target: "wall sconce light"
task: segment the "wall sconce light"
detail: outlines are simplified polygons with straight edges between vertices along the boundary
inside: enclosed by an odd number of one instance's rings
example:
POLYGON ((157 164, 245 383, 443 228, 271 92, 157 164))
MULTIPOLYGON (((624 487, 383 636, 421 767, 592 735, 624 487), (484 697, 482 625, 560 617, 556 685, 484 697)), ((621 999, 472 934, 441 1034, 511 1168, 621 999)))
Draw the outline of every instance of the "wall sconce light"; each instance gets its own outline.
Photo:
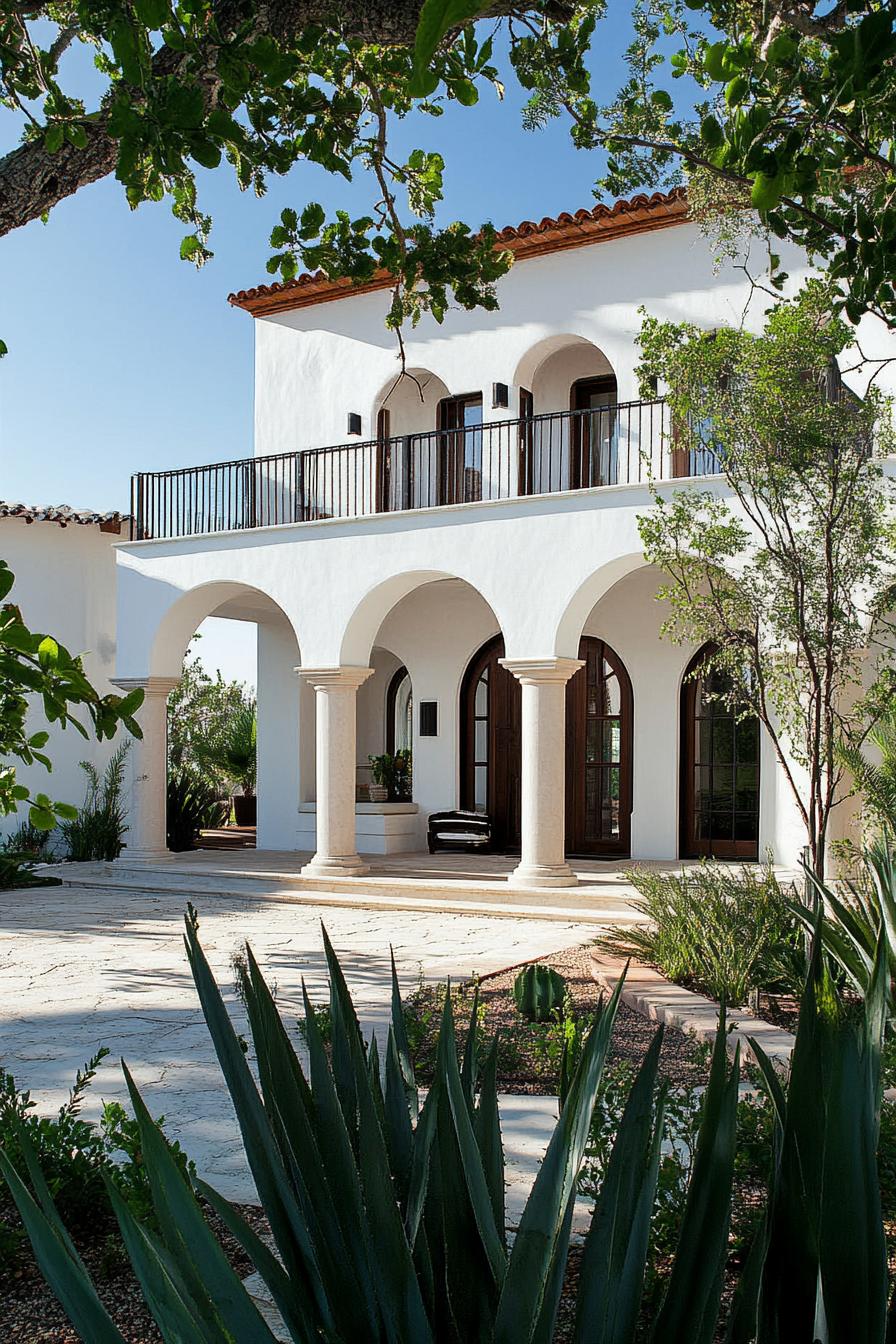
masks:
POLYGON ((355 412, 349 412, 347 419, 347 431, 349 435, 356 436, 360 436, 362 432, 362 419, 360 414, 355 412))
POLYGON ((419 718, 419 730, 420 736, 438 736, 438 702, 432 701, 422 701, 420 705, 419 718))
POLYGON ((492 408, 509 408, 509 388, 507 384, 502 382, 493 382, 492 403, 492 408))

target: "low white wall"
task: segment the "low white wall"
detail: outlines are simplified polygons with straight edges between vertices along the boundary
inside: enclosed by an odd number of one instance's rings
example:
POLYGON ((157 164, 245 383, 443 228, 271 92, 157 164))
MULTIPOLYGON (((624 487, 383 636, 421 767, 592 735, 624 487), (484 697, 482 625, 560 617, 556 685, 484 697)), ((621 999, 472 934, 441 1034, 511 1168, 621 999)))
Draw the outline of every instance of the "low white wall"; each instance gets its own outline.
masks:
MULTIPOLYGON (((7 600, 19 606, 26 624, 34 631, 52 634, 74 654, 82 654, 86 674, 102 694, 119 691, 108 680, 115 673, 116 643, 116 566, 113 545, 119 537, 99 531, 99 526, 45 522, 26 523, 19 518, 0 519, 0 555, 15 573, 15 584, 7 600)), ((78 762, 88 760, 101 771, 121 739, 99 744, 91 732, 86 740, 76 730, 47 724, 39 702, 34 702, 28 721, 29 731, 48 730, 51 736, 46 751, 54 767, 50 774, 41 766, 17 768, 17 779, 34 793, 45 792, 55 800, 80 804, 84 798, 86 780, 78 762)), ((0 835, 9 834, 28 817, 25 811, 0 818, 0 835)), ((79 718, 89 729, 89 720, 81 710, 79 718)))

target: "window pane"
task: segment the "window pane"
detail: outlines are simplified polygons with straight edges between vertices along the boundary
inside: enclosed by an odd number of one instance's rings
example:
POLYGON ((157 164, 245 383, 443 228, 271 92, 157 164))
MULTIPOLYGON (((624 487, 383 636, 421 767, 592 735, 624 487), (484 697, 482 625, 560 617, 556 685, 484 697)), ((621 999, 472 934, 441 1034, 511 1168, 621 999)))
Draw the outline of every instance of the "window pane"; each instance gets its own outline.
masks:
POLYGON ((475 702, 474 711, 477 716, 486 716, 488 709, 488 671, 486 670, 480 678, 477 684, 475 695, 475 702))
POLYGON ((605 720, 603 724, 602 745, 602 759, 606 762, 619 762, 621 757, 621 723, 617 720, 605 720))
POLYGON ((608 663, 605 660, 603 664, 604 674, 604 712, 613 715, 621 715, 621 690, 618 679, 608 663))
POLYGON ((486 719, 476 719, 474 727, 474 760, 478 763, 483 763, 487 762, 488 756, 488 723, 486 719))
POLYGON ((486 811, 487 807, 487 767, 483 766, 477 766, 474 770, 474 808, 478 811, 486 811))

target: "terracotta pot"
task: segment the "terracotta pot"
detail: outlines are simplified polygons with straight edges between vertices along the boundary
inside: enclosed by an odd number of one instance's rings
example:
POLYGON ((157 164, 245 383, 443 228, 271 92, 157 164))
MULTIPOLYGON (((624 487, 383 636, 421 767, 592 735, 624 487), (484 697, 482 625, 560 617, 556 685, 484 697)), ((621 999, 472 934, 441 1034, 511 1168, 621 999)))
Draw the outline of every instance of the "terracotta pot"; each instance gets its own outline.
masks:
POLYGON ((257 797, 253 795, 234 795, 231 799, 236 826, 255 826, 257 822, 257 797))

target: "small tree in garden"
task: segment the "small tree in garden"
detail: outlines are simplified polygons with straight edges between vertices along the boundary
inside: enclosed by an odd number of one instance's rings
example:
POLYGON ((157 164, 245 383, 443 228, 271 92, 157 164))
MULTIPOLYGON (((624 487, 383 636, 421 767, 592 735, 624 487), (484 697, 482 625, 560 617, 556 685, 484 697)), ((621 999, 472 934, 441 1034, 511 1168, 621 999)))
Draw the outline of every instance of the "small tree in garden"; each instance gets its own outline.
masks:
POLYGON ((219 670, 212 678, 197 655, 185 661, 181 679, 168 698, 168 747, 169 771, 173 776, 184 768, 202 771, 223 787, 228 781, 223 770, 209 760, 209 745, 223 740, 232 721, 244 711, 254 709, 254 701, 247 687, 241 682, 224 680, 219 670))
POLYGON ((890 683, 886 651, 869 650, 869 625, 887 611, 896 570, 893 487, 878 460, 893 447, 890 403, 873 386, 861 401, 841 386, 836 360, 850 346, 851 329, 833 314, 829 286, 816 279, 793 300, 773 305, 761 336, 738 330, 704 331, 647 317, 640 338, 642 383, 658 377, 668 386, 677 452, 695 455, 694 463, 713 463, 729 489, 695 488, 653 492, 654 507, 638 520, 645 556, 669 576, 659 592, 669 607, 662 633, 675 641, 711 645, 707 666, 726 674, 732 699, 743 714, 756 715, 768 732, 806 828, 813 869, 821 877, 832 810, 843 792, 839 742, 861 743, 890 683))

